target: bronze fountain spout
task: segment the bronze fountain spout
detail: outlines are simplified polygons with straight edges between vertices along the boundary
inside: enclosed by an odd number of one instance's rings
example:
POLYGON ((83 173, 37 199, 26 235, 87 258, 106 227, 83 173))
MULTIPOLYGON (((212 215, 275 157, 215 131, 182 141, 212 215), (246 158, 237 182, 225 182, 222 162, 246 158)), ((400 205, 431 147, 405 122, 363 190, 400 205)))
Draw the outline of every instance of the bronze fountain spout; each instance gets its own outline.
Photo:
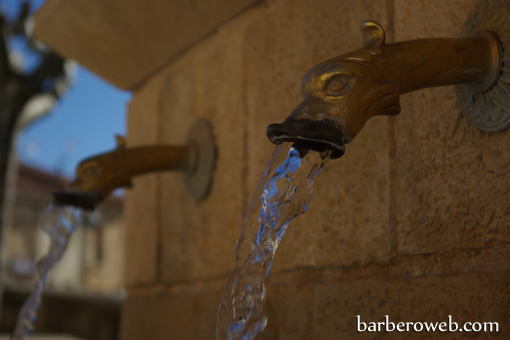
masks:
POLYGON ((211 127, 208 121, 200 118, 190 129, 187 144, 178 146, 156 145, 127 148, 123 137, 117 136, 117 148, 110 152, 105 153, 83 160, 78 166, 76 172, 76 179, 72 182, 62 191, 53 194, 55 204, 73 205, 88 210, 92 210, 115 189, 122 187, 131 187, 131 178, 145 174, 160 171, 183 171, 186 184, 191 195, 197 199, 205 198, 211 185, 216 154, 211 127))
POLYGON ((510 2, 484 2, 480 3, 466 23, 461 38, 446 38, 424 39, 386 44, 384 28, 375 21, 362 21, 363 48, 328 60, 317 65, 308 71, 301 84, 301 92, 304 99, 281 124, 270 124, 267 129, 267 137, 275 144, 285 141, 299 141, 307 143, 316 148, 328 148, 332 150, 332 158, 342 157, 344 146, 356 136, 369 118, 378 115, 395 115, 401 112, 399 96, 408 92, 435 86, 456 85, 457 98, 464 114, 475 126, 485 131, 500 131, 510 127, 510 67, 503 63, 510 62, 510 39, 508 35, 510 24, 508 17, 510 2), (488 11, 483 10, 488 6, 502 6, 488 11), (491 18, 481 17, 489 13, 493 13, 491 18))

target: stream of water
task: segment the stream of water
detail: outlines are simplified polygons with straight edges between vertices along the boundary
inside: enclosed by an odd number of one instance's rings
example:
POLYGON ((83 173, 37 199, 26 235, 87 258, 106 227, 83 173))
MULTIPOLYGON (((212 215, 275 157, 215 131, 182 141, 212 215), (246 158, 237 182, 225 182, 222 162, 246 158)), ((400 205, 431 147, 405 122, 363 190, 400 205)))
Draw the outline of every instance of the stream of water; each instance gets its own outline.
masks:
POLYGON ((77 230, 82 223, 85 213, 82 209, 70 206, 66 206, 50 205, 47 209, 42 224, 42 229, 50 236, 50 247, 47 254, 40 259, 36 265, 37 279, 30 296, 25 302, 19 313, 16 326, 12 338, 15 339, 23 339, 34 329, 34 325, 48 273, 51 269, 62 257, 72 234, 77 230))
POLYGON ((329 151, 319 152, 307 149, 307 145, 287 143, 279 144, 269 161, 256 190, 245 217, 243 230, 236 246, 236 265, 230 274, 218 312, 217 333, 217 339, 253 339, 267 325, 267 319, 263 312, 263 307, 266 295, 264 282, 270 271, 277 248, 284 235, 289 222, 295 217, 306 211, 313 195, 314 187, 314 179, 331 156, 329 151))

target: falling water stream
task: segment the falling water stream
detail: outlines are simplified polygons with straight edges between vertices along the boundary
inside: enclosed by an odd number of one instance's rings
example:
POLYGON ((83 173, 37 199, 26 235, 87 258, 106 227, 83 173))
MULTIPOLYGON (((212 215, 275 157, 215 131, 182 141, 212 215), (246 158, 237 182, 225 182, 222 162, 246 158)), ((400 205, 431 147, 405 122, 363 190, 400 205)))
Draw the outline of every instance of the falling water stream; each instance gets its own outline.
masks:
POLYGON ((82 209, 70 206, 66 206, 50 205, 47 209, 42 224, 42 229, 50 236, 50 247, 47 254, 38 261, 36 265, 37 279, 30 296, 25 302, 19 313, 16 326, 13 335, 13 339, 24 339, 33 329, 37 311, 40 304, 43 291, 49 271, 62 257, 67 246, 71 236, 78 228, 82 223, 85 213, 82 209))
POLYGON ((263 307, 266 297, 264 282, 270 271, 278 245, 284 235, 289 222, 295 217, 306 211, 313 195, 314 187, 314 179, 321 169, 330 158, 330 151, 319 152, 311 150, 304 144, 294 144, 287 142, 278 145, 269 161, 245 216, 244 227, 236 246, 236 265, 230 273, 218 313, 217 334, 218 339, 252 339, 266 327, 267 319, 263 312, 263 307))

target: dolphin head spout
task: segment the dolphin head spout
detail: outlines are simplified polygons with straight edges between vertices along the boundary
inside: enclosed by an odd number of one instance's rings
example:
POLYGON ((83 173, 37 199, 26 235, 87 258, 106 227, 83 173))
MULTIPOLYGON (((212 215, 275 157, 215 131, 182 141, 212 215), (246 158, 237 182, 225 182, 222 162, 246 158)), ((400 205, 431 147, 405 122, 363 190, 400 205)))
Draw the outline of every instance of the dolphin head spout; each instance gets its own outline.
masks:
POLYGON ((381 79, 380 70, 381 64, 373 61, 377 56, 381 55, 384 44, 384 31, 380 25, 373 21, 362 22, 363 42, 363 48, 320 63, 308 71, 301 84, 301 93, 304 99, 281 124, 270 124, 267 129, 267 135, 271 142, 276 143, 284 141, 302 141, 307 142, 319 148, 332 148, 332 158, 338 158, 344 154, 344 145, 354 138, 369 118, 375 115, 392 115, 400 113, 399 96, 393 86, 381 79))

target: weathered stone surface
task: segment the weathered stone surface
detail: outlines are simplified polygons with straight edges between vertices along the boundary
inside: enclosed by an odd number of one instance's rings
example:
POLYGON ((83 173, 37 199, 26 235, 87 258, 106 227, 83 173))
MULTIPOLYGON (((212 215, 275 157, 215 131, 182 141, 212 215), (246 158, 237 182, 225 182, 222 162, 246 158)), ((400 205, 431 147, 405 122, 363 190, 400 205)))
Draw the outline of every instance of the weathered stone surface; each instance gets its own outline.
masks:
POLYGON ((500 245, 491 249, 459 251, 446 254, 400 257, 395 263, 383 266, 375 264, 360 269, 336 268, 318 270, 310 268, 284 273, 274 273, 267 287, 268 297, 266 312, 269 318, 268 327, 262 338, 470 338, 506 338, 510 334, 506 326, 510 320, 506 310, 510 301, 507 291, 510 285, 507 278, 510 266, 506 260, 510 254, 509 245, 500 245), (383 321, 386 314, 392 322, 446 322, 449 314, 457 323, 472 322, 499 322, 499 332, 448 333, 430 332, 396 332, 358 333, 356 327, 356 315, 360 315, 361 321, 368 322, 383 321))
POLYGON ((234 250, 235 242, 241 231, 246 202, 243 200, 245 187, 246 129, 246 111, 244 101, 243 59, 240 52, 245 21, 236 20, 220 31, 215 36, 201 44, 177 61, 167 70, 161 94, 161 118, 164 123, 160 128, 163 143, 184 143, 189 129, 197 117, 205 117, 212 123, 218 154, 213 184, 209 196, 199 203, 189 195, 182 179, 182 174, 165 173, 162 177, 162 185, 160 189, 160 213, 162 246, 161 251, 161 278, 163 282, 179 282, 220 276, 224 277, 233 268, 235 257, 234 250))
POLYGON ((193 298, 186 294, 174 294, 162 292, 158 292, 147 296, 132 296, 124 303, 121 318, 121 323, 120 338, 142 339, 172 339, 176 338, 185 339, 192 339, 193 335, 195 310, 193 304, 193 298))
POLYGON ((34 16, 34 35, 54 50, 64 56, 75 60, 120 88, 131 89, 187 49, 216 30, 219 26, 255 3, 257 0, 214 0, 142 1, 100 1, 76 0, 71 2, 58 0, 49 0, 34 16))
MULTIPOLYGON (((306 215, 295 218, 282 242, 267 287, 268 300, 265 308, 270 321, 261 338, 458 338, 507 337, 510 265, 508 205, 510 191, 508 133, 487 134, 477 131, 461 116, 452 87, 419 91, 401 97, 402 112, 399 116, 372 118, 353 142, 347 145, 345 157, 330 162, 316 179, 316 194, 306 215), (355 315, 366 321, 380 321, 386 314, 394 321, 444 321, 450 313, 455 321, 498 321, 502 330, 498 333, 356 333, 355 315)), ((123 313, 122 337, 133 338, 214 338, 215 317, 226 275, 234 264, 234 244, 241 230, 244 213, 273 147, 265 137, 266 125, 281 121, 300 102, 299 83, 308 68, 325 59, 361 46, 360 20, 375 19, 386 27, 388 42, 426 37, 455 36, 476 1, 369 1, 347 2, 332 1, 276 0, 264 4, 223 26, 218 33, 201 42, 155 76, 137 92, 130 108, 129 143, 136 144, 147 142, 182 144, 196 116, 211 119, 218 147, 218 163, 210 197, 196 203, 187 193, 180 173, 165 173, 158 177, 148 176, 128 196, 126 266, 129 290, 123 313)))
POLYGON ((217 309, 223 289, 222 282, 212 282, 204 286, 199 284, 193 287, 178 286, 170 290, 150 290, 143 292, 132 292, 129 298, 123 306, 121 319, 120 334, 120 339, 211 339, 215 338, 216 318, 217 309))
POLYGON ((389 339, 400 338, 406 339, 443 338, 506 338, 509 334, 504 325, 509 321, 504 311, 509 303, 507 292, 509 286, 506 273, 493 276, 475 273, 456 276, 448 276, 420 277, 412 279, 376 280, 372 278, 347 282, 330 282, 314 286, 311 327, 311 334, 315 338, 385 338, 389 339), (413 330, 402 332, 357 332, 356 315, 360 315, 360 320, 368 323, 383 321, 386 314, 392 322, 448 322, 448 316, 452 315, 452 320, 462 325, 466 322, 499 322, 499 332, 417 332, 413 330))
MULTIPOLYGON (((301 100, 299 88, 301 80, 308 69, 324 60, 360 47, 362 42, 360 22, 369 18, 377 20, 386 26, 387 22, 386 2, 377 1, 341 2, 335 1, 278 1, 259 13, 260 17, 246 30, 244 49, 248 122, 248 193, 250 199, 274 147, 267 139, 264 132, 268 124, 282 121, 301 100)), ((364 264, 373 261, 386 262, 390 259, 391 239, 389 216, 389 127, 388 118, 375 118, 368 123, 360 135, 347 147, 345 157, 330 162, 316 180, 316 194, 306 214, 298 217, 290 224, 286 235, 280 246, 275 264, 274 271, 294 268, 299 266, 364 264)))
MULTIPOLYGON (((155 192, 159 186, 158 175, 153 174, 133 178, 133 188, 126 190, 126 196, 124 213, 125 219, 125 250, 124 254, 125 272, 125 286, 154 283, 157 277, 158 266, 157 257, 158 223, 158 198, 155 192)), ((135 93, 128 107, 127 146, 152 145, 158 142, 156 133, 159 122, 157 99, 159 94, 158 81, 149 84, 135 93)))
MULTIPOLYGON (((510 217, 508 203, 510 196, 510 173, 508 167, 510 134, 506 133, 489 134, 477 130, 462 115, 456 101, 453 86, 425 90, 403 96, 401 101, 402 113, 396 120, 395 132, 397 144, 395 161, 397 189, 394 195, 397 209, 398 243, 399 253, 430 253, 458 248, 484 247, 491 241, 510 239, 510 217)), ((395 23, 396 41, 424 37, 457 36, 465 20, 477 1, 438 1, 433 7, 419 1, 395 1, 395 23), (420 12, 420 17, 411 15, 420 12)))

